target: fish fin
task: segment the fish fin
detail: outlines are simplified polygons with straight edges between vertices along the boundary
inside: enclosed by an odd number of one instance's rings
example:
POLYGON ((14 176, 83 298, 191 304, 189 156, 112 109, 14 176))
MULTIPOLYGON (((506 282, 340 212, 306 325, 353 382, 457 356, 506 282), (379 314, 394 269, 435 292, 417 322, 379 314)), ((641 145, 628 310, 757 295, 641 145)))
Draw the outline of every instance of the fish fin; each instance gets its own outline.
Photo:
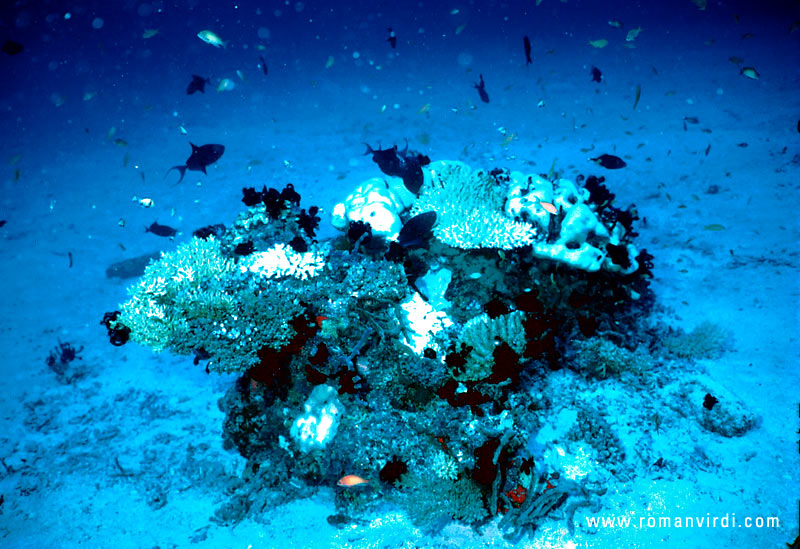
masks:
POLYGON ((207 173, 206 166, 202 166, 201 169, 203 173, 207 175, 207 173))
POLYGON ((194 153, 194 151, 199 148, 194 144, 191 141, 190 144, 191 148, 192 146, 192 150, 194 153))
POLYGON ((363 154, 365 155, 372 154, 376 151, 368 144, 364 143, 364 145, 366 146, 366 150, 363 154))
POLYGON ((170 171, 174 170, 178 170, 180 174, 180 177, 177 183, 180 183, 184 177, 187 169, 187 165, 182 165, 178 166, 175 166, 169 169, 166 173, 164 177, 166 178, 170 171))

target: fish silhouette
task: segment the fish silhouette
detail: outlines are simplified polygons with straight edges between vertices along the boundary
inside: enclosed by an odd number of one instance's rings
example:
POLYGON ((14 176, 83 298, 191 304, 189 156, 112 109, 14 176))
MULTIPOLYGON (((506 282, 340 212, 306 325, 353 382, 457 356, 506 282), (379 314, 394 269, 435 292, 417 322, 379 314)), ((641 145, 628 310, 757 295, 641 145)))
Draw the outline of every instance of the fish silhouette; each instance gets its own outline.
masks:
POLYGON ((192 81, 188 85, 186 92, 186 94, 191 95, 198 91, 204 93, 205 86, 210 80, 197 75, 192 75, 192 81))
POLYGON ((185 176, 186 170, 197 171, 201 171, 207 175, 206 167, 215 163, 223 154, 226 148, 222 145, 216 144, 207 144, 199 147, 190 142, 192 148, 192 152, 185 165, 174 166, 168 170, 167 175, 172 170, 178 170, 180 174, 179 184, 185 176))

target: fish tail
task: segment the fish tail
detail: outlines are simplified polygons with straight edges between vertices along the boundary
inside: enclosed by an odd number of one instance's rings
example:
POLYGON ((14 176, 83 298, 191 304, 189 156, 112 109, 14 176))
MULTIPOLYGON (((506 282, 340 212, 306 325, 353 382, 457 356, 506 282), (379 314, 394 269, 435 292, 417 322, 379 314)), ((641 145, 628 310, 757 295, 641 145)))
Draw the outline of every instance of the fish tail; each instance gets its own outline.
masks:
POLYGON ((371 154, 375 152, 374 150, 369 144, 365 143, 364 144, 366 147, 366 151, 362 154, 366 155, 371 154))
POLYGON ((178 165, 180 166, 175 166, 169 169, 166 173, 164 177, 166 178, 170 171, 175 170, 179 171, 180 175, 180 177, 177 183, 180 183, 183 179, 184 178, 187 167, 186 165, 178 165))

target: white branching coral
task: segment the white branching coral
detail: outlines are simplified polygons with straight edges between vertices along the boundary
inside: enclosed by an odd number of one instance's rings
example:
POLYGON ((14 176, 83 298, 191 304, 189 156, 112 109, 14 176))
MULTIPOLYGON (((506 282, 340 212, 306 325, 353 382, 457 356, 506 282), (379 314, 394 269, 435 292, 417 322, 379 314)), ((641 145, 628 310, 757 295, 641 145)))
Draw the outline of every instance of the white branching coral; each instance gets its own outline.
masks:
POLYGON ((433 455, 431 469, 440 479, 449 480, 456 480, 459 472, 459 468, 457 463, 453 457, 441 450, 437 450, 433 455))
POLYGON ((535 241, 537 230, 533 224, 515 220, 505 214, 503 208, 509 186, 491 174, 481 170, 474 171, 466 164, 455 161, 438 161, 432 163, 424 169, 425 180, 412 211, 412 215, 433 210, 437 215, 437 223, 433 230, 436 238, 451 246, 464 249, 490 248, 511 249, 531 244, 535 241))
POLYGON ((518 311, 492 318, 484 313, 465 322, 458 346, 463 345, 471 348, 466 364, 461 370, 454 372, 456 379, 463 381, 475 381, 483 379, 491 375, 494 362, 493 354, 496 347, 503 342, 508 344, 516 353, 521 354, 524 350, 526 341, 523 323, 525 313, 518 311))
POLYGON ((266 278, 278 278, 291 277, 305 279, 316 276, 325 267, 325 255, 319 248, 300 253, 296 252, 288 244, 278 243, 267 251, 251 254, 246 260, 242 262, 240 267, 243 272, 249 271, 266 278))

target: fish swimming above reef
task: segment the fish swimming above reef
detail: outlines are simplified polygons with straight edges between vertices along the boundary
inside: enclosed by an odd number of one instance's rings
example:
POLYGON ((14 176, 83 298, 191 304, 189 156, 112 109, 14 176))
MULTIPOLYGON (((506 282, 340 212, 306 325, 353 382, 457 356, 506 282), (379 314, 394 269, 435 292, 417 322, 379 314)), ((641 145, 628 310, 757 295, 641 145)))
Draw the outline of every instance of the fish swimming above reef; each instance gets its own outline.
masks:
POLYGON ((186 95, 191 95, 197 92, 204 93, 205 85, 210 82, 210 80, 197 75, 192 75, 192 81, 188 85, 186 91, 186 95))
POLYGON ((607 154, 603 154, 598 157, 589 159, 590 160, 607 169, 619 169, 623 168, 627 166, 626 162, 622 159, 616 156, 607 154))
POLYGON ((489 103, 490 101, 488 94, 485 89, 485 83, 482 74, 479 74, 480 79, 478 83, 474 84, 474 86, 478 91, 481 100, 485 103, 489 103))
POLYGON ((154 221, 149 227, 145 227, 145 231, 162 237, 173 237, 177 234, 177 230, 169 226, 160 224, 154 221))
POLYGON ((592 65, 591 71, 592 81, 595 82, 601 83, 602 81, 602 72, 597 67, 593 66, 592 65))
POLYGON ((391 27, 387 29, 388 32, 388 36, 387 41, 390 45, 392 49, 396 49, 397 39, 396 33, 395 33, 391 27))
POLYGON ((364 154, 372 154, 373 161, 378 164, 379 169, 386 175, 401 177, 406 188, 413 193, 418 194, 424 180, 423 173, 421 167, 430 163, 430 158, 424 155, 408 150, 408 143, 403 151, 399 151, 396 145, 389 149, 382 149, 374 150, 370 145, 366 144, 367 149, 364 154))
POLYGON ((417 215, 408 220, 403 226, 399 233, 397 241, 402 247, 408 249, 425 247, 432 234, 432 229, 436 221, 437 216, 434 211, 429 211, 417 215))
POLYGON ((194 171, 201 171, 207 175, 206 167, 215 163, 223 154, 226 148, 222 145, 216 144, 207 144, 199 147, 190 142, 192 148, 192 152, 185 165, 174 166, 167 171, 167 175, 172 170, 178 170, 180 174, 179 184, 184 177, 187 170, 194 171))
POLYGON ((226 48, 226 43, 222 40, 213 32, 209 30, 201 30, 197 35, 201 40, 215 47, 220 48, 226 48))
POLYGON ((2 52, 12 56, 21 53, 25 47, 21 43, 14 41, 10 40, 6 40, 0 49, 2 52))
POLYGON ((526 66, 532 64, 531 49, 531 44, 530 40, 528 36, 524 36, 523 40, 525 56, 526 60, 526 66))

